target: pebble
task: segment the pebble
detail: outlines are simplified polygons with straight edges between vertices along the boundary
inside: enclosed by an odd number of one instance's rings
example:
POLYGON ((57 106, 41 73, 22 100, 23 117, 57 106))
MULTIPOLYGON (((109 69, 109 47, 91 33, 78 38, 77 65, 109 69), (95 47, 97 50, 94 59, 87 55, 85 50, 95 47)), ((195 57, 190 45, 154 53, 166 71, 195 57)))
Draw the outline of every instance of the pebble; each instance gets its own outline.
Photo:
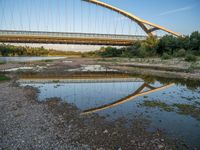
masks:
POLYGON ((107 128, 106 131, 105 129, 103 133, 105 134, 109 133, 108 132, 107 128))
POLYGON ((158 146, 159 150, 160 149, 164 148, 164 146, 160 144, 158 146))

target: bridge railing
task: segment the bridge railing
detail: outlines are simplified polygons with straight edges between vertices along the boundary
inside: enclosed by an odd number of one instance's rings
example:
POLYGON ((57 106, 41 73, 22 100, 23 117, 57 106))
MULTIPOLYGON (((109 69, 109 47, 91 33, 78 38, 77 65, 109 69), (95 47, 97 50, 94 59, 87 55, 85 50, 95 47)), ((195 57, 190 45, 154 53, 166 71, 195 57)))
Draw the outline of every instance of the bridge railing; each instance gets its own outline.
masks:
POLYGON ((52 32, 34 31, 24 31, 6 30, 0 30, 0 36, 33 36, 50 37, 67 38, 93 38, 98 39, 96 38, 103 39, 111 39, 128 40, 144 40, 148 37, 147 36, 143 35, 129 35, 111 34, 103 34, 85 33, 79 33, 61 32, 52 32))

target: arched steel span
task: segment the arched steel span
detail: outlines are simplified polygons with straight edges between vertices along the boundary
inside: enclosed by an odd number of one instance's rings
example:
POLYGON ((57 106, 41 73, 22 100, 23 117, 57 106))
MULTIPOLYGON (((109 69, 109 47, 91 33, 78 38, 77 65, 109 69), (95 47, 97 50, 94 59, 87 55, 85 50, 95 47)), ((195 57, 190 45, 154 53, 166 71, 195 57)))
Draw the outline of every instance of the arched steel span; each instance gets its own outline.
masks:
POLYGON ((162 30, 175 36, 181 36, 181 34, 175 32, 161 26, 150 22, 146 20, 140 18, 130 13, 113 6, 106 3, 102 2, 98 0, 82 0, 84 1, 96 4, 100 6, 104 7, 119 13, 125 16, 126 17, 127 17, 135 22, 150 36, 154 36, 153 33, 154 31, 158 30, 162 30), (149 27, 147 25, 151 26, 151 28, 147 28, 149 27))
POLYGON ((81 115, 91 114, 92 113, 100 111, 114 107, 127 102, 136 98, 140 96, 142 96, 155 92, 159 91, 172 86, 174 85, 174 83, 170 84, 160 87, 156 88, 151 86, 146 83, 145 83, 141 85, 136 91, 129 95, 123 98, 112 103, 108 104, 98 107, 86 110, 81 113, 81 115), (150 89, 149 91, 141 92, 145 87, 149 88, 150 89))

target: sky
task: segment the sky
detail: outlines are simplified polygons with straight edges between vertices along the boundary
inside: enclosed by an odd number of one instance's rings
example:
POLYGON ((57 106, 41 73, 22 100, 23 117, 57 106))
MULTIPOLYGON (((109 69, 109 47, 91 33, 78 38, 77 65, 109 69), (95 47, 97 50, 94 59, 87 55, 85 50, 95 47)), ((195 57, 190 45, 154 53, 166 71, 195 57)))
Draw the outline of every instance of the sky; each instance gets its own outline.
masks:
MULTIPOLYGON (((80 32, 114 34, 145 34, 136 23, 119 14, 96 5, 87 3, 80 0, 0 0, 0 29, 9 30, 20 30, 43 31, 68 32, 80 32)), ((200 31, 200 9, 200 0, 102 0, 102 1, 132 13, 137 16, 149 21, 163 26, 176 32, 183 34, 189 34, 192 32, 197 30, 200 31)))
POLYGON ((106 2, 108 2, 114 5, 119 6, 124 9, 142 18, 163 26, 183 34, 189 34, 195 30, 200 31, 200 0, 106 0, 106 2))

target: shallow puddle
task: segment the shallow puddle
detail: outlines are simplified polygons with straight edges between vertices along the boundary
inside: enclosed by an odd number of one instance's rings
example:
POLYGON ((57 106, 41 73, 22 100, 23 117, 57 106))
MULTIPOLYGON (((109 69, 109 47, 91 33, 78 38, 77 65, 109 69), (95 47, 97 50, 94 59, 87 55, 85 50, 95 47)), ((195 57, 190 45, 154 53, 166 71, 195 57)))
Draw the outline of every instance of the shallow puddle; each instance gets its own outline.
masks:
POLYGON ((114 69, 110 69, 106 67, 99 65, 82 65, 80 66, 82 67, 73 69, 69 69, 66 71, 74 72, 75 71, 88 72, 88 71, 95 72, 102 72, 109 71, 113 71, 117 72, 118 71, 114 69))
POLYGON ((105 117, 109 121, 114 121, 123 118, 125 127, 128 127, 134 119, 139 117, 148 119, 150 123, 147 130, 152 131, 159 129, 162 130, 170 137, 178 138, 182 140, 187 144, 196 147, 200 147, 200 85, 196 84, 194 85, 188 81, 184 83, 168 79, 167 81, 153 78, 140 78, 136 77, 126 78, 108 78, 96 79, 91 77, 86 79, 56 79, 46 81, 43 79, 21 79, 19 81, 22 86, 30 86, 38 88, 40 92, 39 91, 38 97, 39 101, 44 101, 49 98, 56 97, 61 98, 62 100, 77 106, 82 112, 80 115, 87 115, 91 113, 95 113, 105 117))
POLYGON ((48 67, 42 66, 38 66, 38 65, 34 67, 19 67, 2 70, 5 72, 10 72, 23 71, 31 70, 36 71, 40 71, 48 67))
POLYGON ((19 57, 15 56, 17 57, 0 57, 0 61, 3 62, 7 62, 5 63, 10 62, 27 62, 36 61, 47 60, 51 60, 62 59, 66 57, 19 57))

